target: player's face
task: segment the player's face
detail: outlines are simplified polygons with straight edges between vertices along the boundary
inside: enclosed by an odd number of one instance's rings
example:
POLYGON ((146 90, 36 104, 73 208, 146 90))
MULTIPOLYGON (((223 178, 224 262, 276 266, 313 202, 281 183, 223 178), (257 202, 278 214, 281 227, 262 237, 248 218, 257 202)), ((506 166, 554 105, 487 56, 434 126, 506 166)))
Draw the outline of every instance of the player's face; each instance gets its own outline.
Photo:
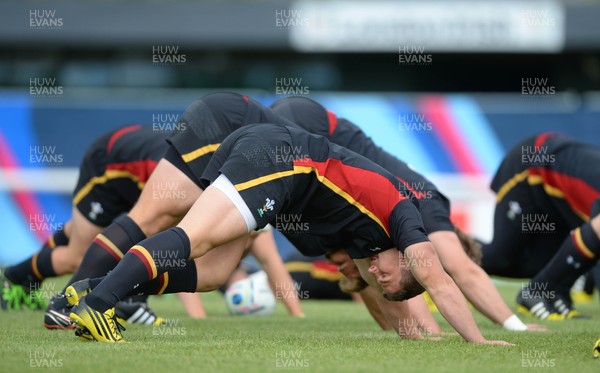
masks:
POLYGON ((400 290, 401 269, 403 257, 400 255, 398 250, 394 249, 390 249, 371 257, 371 264, 369 268, 369 272, 372 273, 382 288, 385 294, 390 294, 398 292, 400 290))
POLYGON ((361 278, 360 274, 354 262, 349 256, 345 250, 338 250, 329 254, 329 261, 337 266, 338 271, 342 273, 345 277, 350 278, 361 278))

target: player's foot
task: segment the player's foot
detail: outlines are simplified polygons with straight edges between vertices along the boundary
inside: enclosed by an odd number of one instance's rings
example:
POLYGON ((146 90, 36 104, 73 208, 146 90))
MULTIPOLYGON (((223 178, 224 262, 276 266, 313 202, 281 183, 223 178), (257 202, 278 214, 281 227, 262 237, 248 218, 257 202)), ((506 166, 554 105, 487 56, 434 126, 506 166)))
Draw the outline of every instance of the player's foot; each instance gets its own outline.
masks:
POLYGON ((76 323, 76 335, 83 339, 90 339, 85 337, 90 336, 97 341, 114 343, 119 342, 125 342, 120 332, 125 329, 116 319, 114 307, 102 313, 93 309, 86 304, 85 298, 81 298, 78 304, 74 306, 70 314, 71 321, 76 323))
POLYGON ((95 341, 94 337, 91 334, 88 329, 75 329, 75 335, 79 337, 79 339, 85 342, 94 341, 95 341))
POLYGON ((116 303, 115 307, 115 315, 121 320, 128 323, 147 325, 159 325, 163 321, 162 318, 158 317, 154 311, 148 307, 147 303, 143 302, 135 302, 130 300, 127 300, 116 303))
POLYGON ((521 313, 544 320, 550 320, 555 321, 564 320, 565 316, 559 313, 550 302, 543 298, 524 288, 519 293, 516 299, 517 305, 517 310, 521 313))
POLYGON ((578 311, 573 308, 572 301, 566 296, 562 295, 558 295, 556 300, 554 301, 553 305, 556 310, 567 319, 586 319, 591 317, 588 315, 582 314, 578 311))
POLYGON ((68 286, 65 290, 65 295, 68 302, 71 306, 77 305, 81 298, 82 298, 93 290, 90 285, 90 278, 78 281, 68 286))
POLYGON ((52 298, 49 303, 48 307, 46 308, 44 320, 44 327, 51 330, 60 329, 71 329, 75 328, 75 324, 72 323, 69 316, 71 306, 64 300, 65 296, 61 292, 52 298))
POLYGON ((16 310, 21 309, 26 297, 28 296, 25 287, 21 285, 13 284, 9 279, 4 276, 4 269, 0 269, 0 283, 1 287, 0 300, 0 306, 3 310, 7 310, 11 309, 16 310))
POLYGON ((593 350, 593 356, 594 358, 598 358, 600 355, 600 338, 595 342, 593 350))
POLYGON ((592 303, 593 299, 593 294, 590 294, 585 291, 581 290, 571 291, 571 296, 573 300, 574 303, 581 304, 588 304, 592 303))
POLYGON ((570 291, 570 295, 573 303, 578 304, 588 304, 592 303, 594 296, 594 286, 595 288, 593 277, 589 273, 581 276, 575 281, 570 291))

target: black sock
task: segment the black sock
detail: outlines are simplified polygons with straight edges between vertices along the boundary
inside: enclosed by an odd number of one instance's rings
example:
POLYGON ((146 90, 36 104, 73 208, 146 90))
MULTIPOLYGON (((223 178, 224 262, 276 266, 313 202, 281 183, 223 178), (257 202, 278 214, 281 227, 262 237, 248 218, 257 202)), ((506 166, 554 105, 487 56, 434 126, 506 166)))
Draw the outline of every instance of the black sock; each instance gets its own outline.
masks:
POLYGON ((125 299, 125 301, 147 303, 147 298, 148 300, 149 295, 145 294, 138 294, 136 295, 132 295, 125 299))
POLYGON ((113 221, 111 225, 104 229, 102 233, 98 234, 87 250, 81 263, 78 269, 69 281, 67 286, 77 281, 87 278, 94 278, 106 275, 110 271, 114 268, 129 249, 136 244, 146 238, 143 232, 135 222, 126 215, 123 215, 113 221))
POLYGON ((163 273, 156 278, 145 283, 134 289, 130 294, 131 295, 136 294, 157 295, 182 292, 196 292, 197 286, 197 270, 194 260, 185 262, 185 267, 175 268, 163 273))
POLYGON ((599 289, 600 291, 600 263, 597 263, 592 269, 590 272, 591 277, 592 277, 595 288, 599 289))
POLYGON ((180 267, 186 267, 190 252, 190 240, 182 228, 172 228, 144 240, 130 249, 121 261, 93 291, 86 296, 86 303, 95 310, 103 312, 113 307, 118 302, 122 300, 132 291, 141 284, 148 282, 164 272, 180 267))
POLYGON ((22 262, 6 269, 5 276, 12 282, 23 286, 30 290, 39 289, 43 280, 48 277, 55 277, 56 275, 51 260, 52 249, 58 246, 63 246, 68 244, 69 240, 62 228, 53 233, 38 252, 33 255, 22 262))
POLYGON ((600 254, 600 240, 596 235, 590 224, 587 223, 572 231, 569 237, 564 241, 559 250, 548 264, 531 280, 531 284, 539 284, 534 288, 541 289, 546 287, 550 290, 556 291, 560 294, 565 295, 569 295, 569 290, 578 277, 585 273, 595 265, 600 254))

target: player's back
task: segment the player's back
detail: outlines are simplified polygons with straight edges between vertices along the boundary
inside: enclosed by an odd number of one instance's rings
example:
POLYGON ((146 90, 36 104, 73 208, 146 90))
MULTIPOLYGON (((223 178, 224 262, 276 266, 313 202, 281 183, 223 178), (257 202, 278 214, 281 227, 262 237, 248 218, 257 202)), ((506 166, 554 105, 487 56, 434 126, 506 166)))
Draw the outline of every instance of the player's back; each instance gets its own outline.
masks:
MULTIPOLYGON (((290 211, 302 211, 302 217, 310 226, 310 233, 322 237, 333 236, 338 238, 335 243, 343 242, 344 247, 357 246, 361 249, 390 248, 393 244, 389 236, 389 220, 391 212, 399 202, 406 199, 399 191, 399 184, 395 177, 385 169, 366 158, 348 149, 328 141, 325 137, 316 136, 298 128, 286 128, 292 136, 295 148, 301 157, 294 161, 295 189, 290 211)), ((330 246, 329 251, 337 248, 330 246)))
POLYGON ((110 163, 121 163, 148 160, 159 160, 164 154, 167 148, 167 144, 166 140, 171 132, 157 131, 151 126, 147 125, 135 125, 122 128, 113 132, 110 136, 107 147, 108 158, 110 163))
POLYGON ((600 196, 600 174, 595 166, 600 163, 600 149, 596 146, 553 133, 543 133, 526 138, 511 148, 503 160, 492 182, 492 188, 500 199, 513 187, 527 188, 531 189, 532 197, 539 209, 546 210, 558 219, 564 219, 570 227, 575 227, 588 219, 593 204, 600 196))
POLYGON ((337 117, 333 112, 329 111, 317 102, 305 97, 290 97, 278 101, 271 105, 273 111, 285 117, 310 133, 328 137, 330 142, 346 148, 365 157, 386 169, 399 179, 405 190, 418 197, 425 191, 437 192, 435 185, 422 175, 417 172, 407 164, 375 144, 357 125, 346 119, 337 117))

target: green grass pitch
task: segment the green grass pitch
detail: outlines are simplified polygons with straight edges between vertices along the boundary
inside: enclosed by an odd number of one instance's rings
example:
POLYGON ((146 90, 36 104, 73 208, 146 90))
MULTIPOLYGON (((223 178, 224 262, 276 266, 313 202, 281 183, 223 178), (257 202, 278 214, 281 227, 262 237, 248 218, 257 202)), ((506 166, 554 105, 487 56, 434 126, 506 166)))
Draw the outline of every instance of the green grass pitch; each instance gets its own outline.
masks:
MULTIPOLYGON (((393 333, 380 331, 362 305, 338 301, 304 301, 303 306, 307 318, 293 320, 279 303, 274 315, 269 317, 236 317, 227 315, 221 294, 204 294, 203 299, 210 318, 203 320, 194 320, 187 318, 178 299, 174 295, 150 298, 151 307, 167 320, 162 327, 128 325, 123 337, 130 343, 118 345, 79 341, 72 332, 46 331, 42 325, 43 312, 23 311, 0 312, 0 372, 27 372, 46 370, 73 372, 105 372, 122 371, 143 373, 167 371, 172 372, 416 372, 515 372, 519 371, 542 372, 600 372, 600 361, 593 360, 591 353, 592 344, 600 335, 600 309, 597 297, 591 304, 579 305, 580 310, 592 315, 593 319, 544 322, 550 330, 545 333, 518 333, 505 331, 476 314, 481 329, 488 339, 505 339, 518 345, 514 347, 486 346, 467 344, 459 336, 450 336, 439 342, 402 340, 393 333)), ((503 282, 498 286, 510 306, 514 306, 514 298, 521 281, 503 282)), ((50 293, 60 287, 66 278, 45 284, 50 293)), ((451 331, 449 325, 437 314, 437 318, 445 331, 451 331)), ((536 323, 535 319, 523 317, 525 322, 536 323)))

